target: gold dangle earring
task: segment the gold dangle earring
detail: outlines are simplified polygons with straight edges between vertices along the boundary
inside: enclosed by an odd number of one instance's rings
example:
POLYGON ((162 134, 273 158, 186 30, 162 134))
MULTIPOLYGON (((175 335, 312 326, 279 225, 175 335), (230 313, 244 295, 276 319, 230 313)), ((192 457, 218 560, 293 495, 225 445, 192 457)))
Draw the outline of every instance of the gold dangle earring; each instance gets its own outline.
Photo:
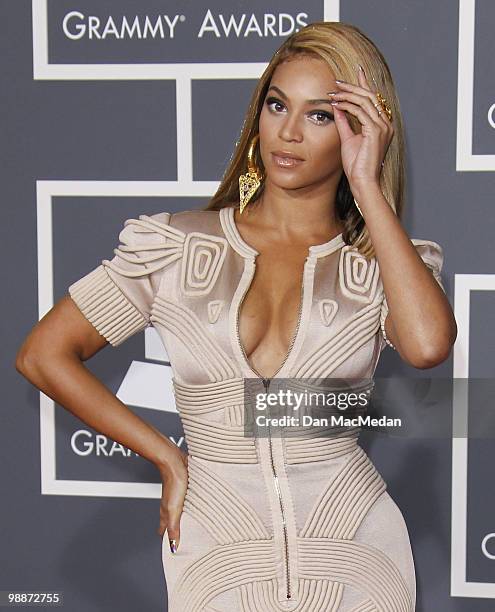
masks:
POLYGON ((249 148, 247 158, 248 172, 239 176, 240 213, 241 214, 246 206, 261 184, 262 177, 259 169, 254 162, 254 152, 256 144, 259 138, 259 133, 252 138, 249 148))

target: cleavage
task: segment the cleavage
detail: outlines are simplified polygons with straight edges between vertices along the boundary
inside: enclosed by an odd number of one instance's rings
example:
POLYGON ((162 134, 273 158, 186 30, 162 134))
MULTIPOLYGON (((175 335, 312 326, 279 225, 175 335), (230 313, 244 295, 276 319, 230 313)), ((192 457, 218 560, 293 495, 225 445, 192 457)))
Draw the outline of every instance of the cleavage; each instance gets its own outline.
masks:
POLYGON ((246 293, 239 306, 239 338, 249 364, 257 373, 264 377, 271 377, 280 370, 287 357, 295 337, 299 316, 299 311, 302 307, 301 298, 304 266, 307 249, 288 254, 286 249, 270 253, 260 254, 256 257, 254 274, 246 293))

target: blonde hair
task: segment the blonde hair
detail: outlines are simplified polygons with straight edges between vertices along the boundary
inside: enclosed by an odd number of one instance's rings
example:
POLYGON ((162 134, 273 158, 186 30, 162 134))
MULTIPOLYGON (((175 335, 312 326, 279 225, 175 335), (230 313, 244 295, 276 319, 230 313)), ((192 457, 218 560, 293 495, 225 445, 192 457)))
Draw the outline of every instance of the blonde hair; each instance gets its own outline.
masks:
MULTIPOLYGON (((390 70, 381 52, 369 38, 356 27, 348 23, 319 21, 308 25, 289 36, 276 52, 260 78, 252 95, 237 145, 216 192, 204 210, 217 210, 229 206, 239 206, 239 176, 247 171, 247 152, 252 138, 258 133, 259 118, 268 87, 276 67, 284 61, 301 56, 316 57, 326 62, 336 77, 347 82, 359 85, 356 71, 358 63, 362 65, 371 89, 383 95, 392 111, 394 134, 385 157, 380 179, 382 193, 397 216, 401 218, 404 205, 405 183, 405 150, 403 126, 399 103, 390 70)), ((347 178, 343 171, 336 193, 336 212, 343 225, 343 238, 346 244, 354 245, 365 257, 374 257, 374 251, 366 225, 355 205, 347 178)), ((359 120, 349 113, 345 113, 355 134, 361 131, 359 120)), ((255 150, 254 161, 264 175, 265 169, 260 155, 258 142, 255 150)), ((248 206, 257 201, 263 192, 264 180, 251 200, 248 206)))

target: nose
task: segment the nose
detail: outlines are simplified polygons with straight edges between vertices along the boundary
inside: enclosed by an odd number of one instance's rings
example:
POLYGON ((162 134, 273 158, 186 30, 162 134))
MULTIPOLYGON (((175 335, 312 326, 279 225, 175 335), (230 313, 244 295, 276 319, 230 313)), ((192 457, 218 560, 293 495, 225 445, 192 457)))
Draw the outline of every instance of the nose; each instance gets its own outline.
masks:
POLYGON ((302 132, 296 115, 288 115, 284 119, 280 127, 279 133, 279 137, 283 140, 289 142, 302 142, 302 132))

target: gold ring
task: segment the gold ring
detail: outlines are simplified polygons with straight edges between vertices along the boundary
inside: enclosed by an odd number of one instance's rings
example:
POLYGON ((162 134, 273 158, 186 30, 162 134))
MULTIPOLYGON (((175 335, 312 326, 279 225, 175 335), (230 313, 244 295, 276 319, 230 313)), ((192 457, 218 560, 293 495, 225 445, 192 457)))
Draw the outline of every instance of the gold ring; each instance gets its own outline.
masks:
POLYGON ((378 115, 380 116, 383 112, 385 112, 390 122, 391 120, 392 122, 392 113, 390 108, 387 104, 387 102, 385 98, 379 93, 381 92, 377 92, 376 95, 378 99, 378 103, 374 105, 376 108, 378 104, 382 109, 382 111, 378 111, 378 115))

